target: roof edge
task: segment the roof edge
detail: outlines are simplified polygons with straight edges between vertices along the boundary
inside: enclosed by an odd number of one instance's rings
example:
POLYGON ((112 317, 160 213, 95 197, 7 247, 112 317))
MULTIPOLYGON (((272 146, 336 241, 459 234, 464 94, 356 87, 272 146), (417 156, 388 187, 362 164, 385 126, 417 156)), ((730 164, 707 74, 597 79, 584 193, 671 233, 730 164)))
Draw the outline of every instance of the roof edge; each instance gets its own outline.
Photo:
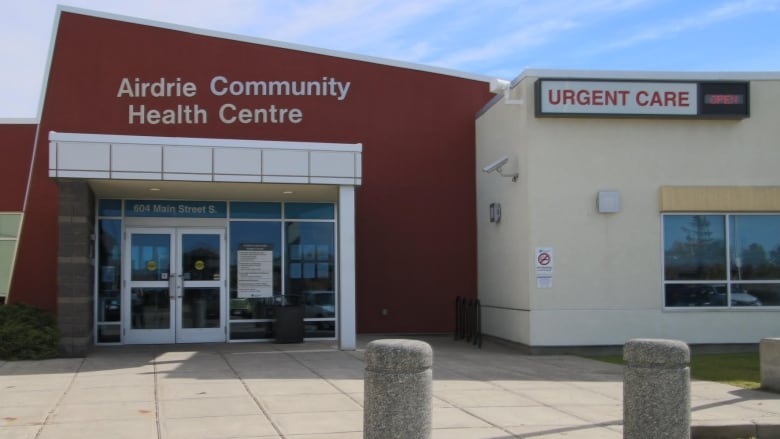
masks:
POLYGON ((10 124, 19 125, 36 125, 40 122, 38 118, 6 118, 0 117, 0 125, 12 125, 10 124))
POLYGON ((780 71, 754 72, 729 71, 725 72, 701 71, 642 71, 620 70, 587 70, 565 69, 526 69, 512 81, 511 86, 513 87, 525 78, 535 77, 554 78, 599 79, 654 80, 683 80, 687 81, 696 80, 780 80, 780 71))
POLYGON ((0 117, 0 125, 38 125, 38 118, 32 117, 0 117))
POLYGON ((351 60, 359 61, 455 77, 489 83, 495 77, 444 68, 366 55, 362 55, 343 51, 333 50, 298 44, 289 43, 268 39, 199 28, 183 25, 104 12, 63 5, 58 5, 56 17, 59 22, 61 12, 67 12, 81 15, 154 27, 205 36, 268 46, 351 60))

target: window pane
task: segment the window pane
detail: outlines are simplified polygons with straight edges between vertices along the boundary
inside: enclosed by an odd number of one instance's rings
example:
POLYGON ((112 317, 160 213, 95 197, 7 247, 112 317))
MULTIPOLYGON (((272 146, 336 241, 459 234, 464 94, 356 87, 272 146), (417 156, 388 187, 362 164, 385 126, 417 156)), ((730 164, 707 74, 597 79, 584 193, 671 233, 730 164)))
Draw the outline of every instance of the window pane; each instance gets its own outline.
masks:
POLYGON ((665 280, 726 280, 725 217, 722 215, 664 215, 663 220, 664 224, 664 248, 665 280))
POLYGON ((287 285, 286 294, 297 295, 312 303, 307 312, 306 317, 331 317, 335 314, 334 307, 330 304, 335 304, 335 267, 334 224, 322 222, 287 222, 286 226, 287 246, 287 285), (319 303, 315 308, 314 303, 319 303))
POLYGON ((281 277, 281 255, 282 249, 281 222, 270 222, 230 221, 230 316, 231 320, 244 319, 259 319, 274 318, 270 310, 274 302, 272 298, 238 298, 238 278, 237 274, 238 258, 238 251, 250 245, 263 245, 270 246, 273 250, 273 283, 272 294, 276 296, 281 295, 282 288, 281 277))
POLYGON ((285 217, 289 219, 335 219, 335 209, 334 204, 330 203, 285 203, 285 217))
POLYGON ((181 303, 183 308, 181 313, 182 325, 183 328, 218 328, 220 325, 220 288, 184 288, 181 303))
POLYGON ((735 215, 730 218, 731 279, 735 281, 742 280, 762 280, 771 279, 776 280, 780 279, 780 215, 735 215))
POLYGON ((131 293, 131 320, 133 329, 167 329, 171 327, 170 312, 170 290, 167 288, 132 288, 131 293))
POLYGON ((725 284, 667 284, 665 287, 665 306, 670 307, 718 307, 727 306, 727 288, 725 284))
POLYGON ((98 207, 98 216, 121 216, 121 210, 122 204, 121 200, 99 200, 98 207))
POLYGON ((0 238, 16 238, 18 237, 21 214, 0 214, 0 238))
POLYGON ((258 219, 281 219, 281 207, 280 203, 240 202, 230 202, 230 214, 231 218, 258 219))
POLYGON ((100 220, 99 224, 98 273, 98 322, 120 322, 121 314, 120 288, 121 282, 121 262, 120 258, 121 248, 121 220, 100 220))
POLYGON ((171 239, 169 234, 150 234, 140 233, 131 235, 131 280, 136 281, 152 281, 167 280, 167 276, 170 271, 170 241, 171 239))
POLYGON ((220 266, 220 235, 211 233, 213 234, 182 234, 181 246, 182 268, 182 276, 185 281, 213 281, 221 279, 220 266))
POLYGON ((113 324, 109 325, 98 325, 97 329, 98 333, 97 342, 100 343, 117 343, 121 342, 121 326, 117 324, 113 324))
POLYGON ((7 295, 10 285, 11 269, 15 255, 16 240, 2 240, 0 243, 0 295, 4 296, 7 295))
POLYGON ((273 336, 273 322, 261 322, 257 323, 230 323, 230 340, 243 340, 268 339, 273 336))
POLYGON ((780 284, 733 284, 731 292, 731 306, 780 306, 780 284))

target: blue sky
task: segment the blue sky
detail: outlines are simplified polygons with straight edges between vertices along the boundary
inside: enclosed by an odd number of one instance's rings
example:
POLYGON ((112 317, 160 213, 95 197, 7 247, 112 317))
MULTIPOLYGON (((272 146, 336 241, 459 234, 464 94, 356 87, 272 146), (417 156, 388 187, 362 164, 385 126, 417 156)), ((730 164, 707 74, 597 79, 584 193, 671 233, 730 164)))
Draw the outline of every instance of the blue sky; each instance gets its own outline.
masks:
POLYGON ((0 0, 0 118, 36 118, 57 3, 76 7, 230 33, 435 66, 511 80, 527 68, 599 70, 746 71, 780 71, 780 0, 394 0, 163 0, 0 0))

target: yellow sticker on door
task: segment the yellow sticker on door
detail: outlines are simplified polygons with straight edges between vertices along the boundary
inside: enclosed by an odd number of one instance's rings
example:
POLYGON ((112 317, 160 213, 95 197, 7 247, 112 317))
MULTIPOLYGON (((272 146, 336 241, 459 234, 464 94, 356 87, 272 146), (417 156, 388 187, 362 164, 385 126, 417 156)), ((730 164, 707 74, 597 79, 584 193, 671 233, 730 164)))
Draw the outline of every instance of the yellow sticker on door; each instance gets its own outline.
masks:
POLYGON ((199 260, 195 262, 194 267, 196 270, 201 271, 205 268, 205 264, 203 260, 199 260))

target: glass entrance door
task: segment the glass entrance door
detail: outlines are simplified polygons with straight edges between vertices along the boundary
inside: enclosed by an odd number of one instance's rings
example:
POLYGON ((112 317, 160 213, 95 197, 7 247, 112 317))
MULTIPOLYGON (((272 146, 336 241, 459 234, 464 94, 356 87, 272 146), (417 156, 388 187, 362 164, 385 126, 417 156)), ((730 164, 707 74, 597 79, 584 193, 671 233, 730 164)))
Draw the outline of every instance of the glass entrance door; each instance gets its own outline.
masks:
POLYGON ((140 344, 206 342, 225 342, 225 242, 223 229, 127 228, 123 278, 127 280, 123 290, 125 343, 140 344))

